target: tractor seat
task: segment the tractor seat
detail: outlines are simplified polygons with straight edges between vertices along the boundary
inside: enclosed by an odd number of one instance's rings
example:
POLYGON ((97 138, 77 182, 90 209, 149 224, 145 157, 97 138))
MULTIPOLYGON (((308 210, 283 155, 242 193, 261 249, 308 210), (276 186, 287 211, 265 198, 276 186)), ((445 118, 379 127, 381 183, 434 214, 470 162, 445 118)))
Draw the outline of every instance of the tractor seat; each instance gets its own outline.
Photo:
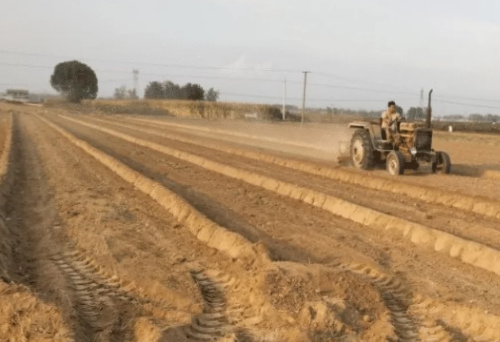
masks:
POLYGON ((374 126, 376 125, 372 125, 372 129, 375 140, 376 149, 389 150, 393 149, 392 141, 390 140, 386 140, 386 136, 385 131, 381 129, 380 125, 374 126))

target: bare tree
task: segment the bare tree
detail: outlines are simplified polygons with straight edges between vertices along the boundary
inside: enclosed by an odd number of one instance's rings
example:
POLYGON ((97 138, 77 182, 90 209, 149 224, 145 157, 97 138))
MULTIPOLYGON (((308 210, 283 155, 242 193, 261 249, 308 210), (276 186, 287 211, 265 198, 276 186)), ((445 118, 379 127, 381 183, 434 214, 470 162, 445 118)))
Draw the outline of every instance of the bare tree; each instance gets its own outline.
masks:
POLYGON ((215 102, 219 99, 219 95, 220 95, 219 91, 217 91, 213 88, 210 88, 206 93, 205 97, 206 101, 215 102))

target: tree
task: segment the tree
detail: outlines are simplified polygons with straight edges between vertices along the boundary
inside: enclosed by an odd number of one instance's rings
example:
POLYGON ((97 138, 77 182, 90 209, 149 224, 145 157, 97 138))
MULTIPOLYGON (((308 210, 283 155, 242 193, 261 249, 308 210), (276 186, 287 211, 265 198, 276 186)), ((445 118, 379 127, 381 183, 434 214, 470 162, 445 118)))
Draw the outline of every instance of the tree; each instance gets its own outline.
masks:
POLYGON ((480 122, 485 121, 485 119, 483 115, 479 114, 470 114, 469 116, 469 120, 475 122, 480 122))
POLYGON ((123 86, 120 87, 115 89, 114 98, 117 99, 138 99, 138 97, 135 89, 127 89, 127 87, 123 85, 123 86))
POLYGON ((145 92, 145 98, 148 99, 160 99, 165 98, 164 88, 160 82, 152 82, 146 87, 145 92))
MULTIPOLYGON (((196 101, 200 101, 205 99, 205 91, 201 85, 197 84, 188 83, 182 87, 170 81, 164 82, 163 84, 155 81, 150 83, 146 88, 145 93, 145 98, 150 99, 180 99, 196 101)), ((217 100, 219 93, 212 88, 211 97, 217 100)))
POLYGON ((396 105, 396 112, 402 116, 403 116, 404 112, 403 108, 400 106, 396 105))
POLYGON ((52 87, 68 99, 69 101, 77 103, 84 99, 94 99, 97 97, 98 89, 98 81, 95 72, 88 66, 78 61, 68 61, 57 64, 51 77, 51 83, 52 87))
POLYGON ((443 119, 450 121, 462 121, 464 120, 464 116, 462 115, 446 115, 442 117, 444 118, 443 119))
POLYGON ((206 92, 205 99, 206 101, 215 102, 219 99, 219 92, 214 89, 215 88, 211 88, 206 92))
POLYGON ((137 99, 139 98, 137 94, 136 89, 131 89, 127 90, 126 94, 128 99, 137 99))
POLYGON ((421 120, 426 118, 426 115, 424 109, 421 107, 412 107, 408 110, 407 115, 408 120, 421 120))
POLYGON ((165 98, 170 99, 180 99, 182 98, 182 94, 181 87, 177 84, 174 83, 170 81, 168 81, 164 83, 164 88, 165 98))
POLYGON ((114 98, 117 99, 125 99, 126 97, 126 93, 127 91, 126 86, 122 86, 120 87, 115 89, 114 98))
POLYGON ((188 83, 186 85, 181 88, 182 98, 184 99, 196 101, 200 101, 204 99, 205 92, 203 88, 198 84, 194 84, 188 83))

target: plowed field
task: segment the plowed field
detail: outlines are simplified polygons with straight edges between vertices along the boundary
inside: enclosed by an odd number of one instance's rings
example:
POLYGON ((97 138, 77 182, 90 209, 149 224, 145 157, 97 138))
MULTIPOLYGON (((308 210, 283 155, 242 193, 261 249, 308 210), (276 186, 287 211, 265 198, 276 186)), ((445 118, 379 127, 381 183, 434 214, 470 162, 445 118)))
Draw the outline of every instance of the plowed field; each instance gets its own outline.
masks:
POLYGON ((448 151, 457 164, 450 176, 429 174, 425 169, 397 178, 387 176, 384 171, 358 172, 332 162, 347 134, 342 128, 335 128, 336 138, 329 138, 327 129, 313 126, 306 129, 325 143, 317 145, 313 138, 285 136, 286 126, 267 127, 259 124, 190 122, 148 117, 83 115, 58 110, 1 104, 0 109, 0 340, 12 341, 454 341, 500 341, 500 187, 498 147, 482 136, 437 136, 435 144, 448 151))

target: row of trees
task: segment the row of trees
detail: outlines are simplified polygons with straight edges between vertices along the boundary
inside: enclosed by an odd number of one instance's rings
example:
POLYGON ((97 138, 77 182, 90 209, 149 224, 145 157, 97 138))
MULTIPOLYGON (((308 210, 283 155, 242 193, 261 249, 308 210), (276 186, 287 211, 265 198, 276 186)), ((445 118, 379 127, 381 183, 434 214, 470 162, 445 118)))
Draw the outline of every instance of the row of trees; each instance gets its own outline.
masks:
POLYGON ((149 83, 145 90, 145 99, 170 99, 185 100, 200 101, 204 100, 214 102, 218 100, 220 93, 213 88, 211 88, 206 91, 201 85, 197 84, 188 83, 183 86, 181 86, 170 81, 162 83, 156 81, 149 83))
MULTIPOLYGON (((96 74, 89 66, 78 61, 68 61, 57 64, 52 75, 50 80, 52 87, 69 100, 76 103, 84 99, 96 99, 98 91, 98 82, 96 74)), ((163 83, 157 82, 152 82, 145 88, 145 99, 177 99, 197 101, 203 100, 215 102, 219 99, 219 92, 212 88, 206 91, 200 84, 188 83, 183 86, 169 81, 163 83)), ((117 99, 138 99, 137 91, 123 86, 115 89, 114 97, 117 99)))
MULTIPOLYGON (((381 117, 382 111, 370 110, 356 110, 335 108, 327 107, 326 109, 326 113, 332 115, 337 115, 341 113, 344 115, 360 115, 369 118, 377 118, 381 117)), ((398 106, 397 105, 396 110, 397 112, 402 115, 404 114, 404 111, 402 107, 398 106)))
MULTIPOLYGON (((326 112, 334 115, 340 113, 350 115, 350 114, 355 115, 361 115, 366 117, 375 118, 380 118, 382 111, 354 110, 344 109, 340 109, 327 107, 326 112)), ((402 107, 398 106, 397 105, 396 110, 400 115, 404 115, 408 120, 421 120, 425 119, 426 115, 425 109, 420 107, 412 107, 407 111, 405 115, 402 107)))
MULTIPOLYGON (((479 114, 471 114, 467 116, 461 115, 446 115, 442 117, 444 120, 451 121, 469 121, 476 122, 495 123, 500 122, 500 115, 490 114, 483 115, 479 114)), ((340 109, 327 107, 326 112, 334 115, 340 113, 350 115, 348 114, 361 115, 367 117, 376 118, 380 117, 382 111, 368 111, 358 110, 340 109)), ((406 113, 405 116, 407 120, 425 120, 426 116, 426 108, 418 107, 410 107, 406 113)), ((396 111, 402 115, 403 115, 403 109, 398 106, 396 111)))
POLYGON ((121 86, 121 87, 115 89, 114 98, 117 99, 138 99, 138 97, 137 93, 135 89, 129 89, 125 86, 121 86))
POLYGON ((493 123, 500 122, 500 115, 488 114, 484 115, 478 114, 471 114, 467 116, 461 115, 449 115, 443 116, 443 119, 450 121, 465 121, 482 122, 493 123))
POLYGON ((407 119, 412 121, 415 120, 424 120, 426 117, 426 109, 425 109, 421 107, 409 107, 411 108, 407 111, 406 116, 407 119))

